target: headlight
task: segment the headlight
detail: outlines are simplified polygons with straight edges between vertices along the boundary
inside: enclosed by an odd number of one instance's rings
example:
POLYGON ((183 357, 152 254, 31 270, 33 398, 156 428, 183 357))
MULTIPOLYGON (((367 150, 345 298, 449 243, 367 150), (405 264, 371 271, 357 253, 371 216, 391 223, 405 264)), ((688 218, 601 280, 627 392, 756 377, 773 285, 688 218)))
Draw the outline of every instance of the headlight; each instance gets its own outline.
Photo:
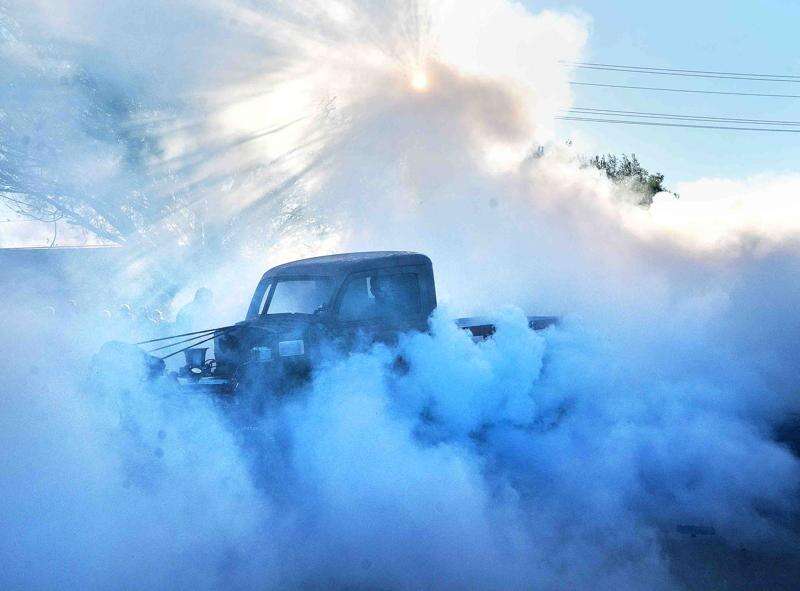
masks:
POLYGON ((300 356, 304 354, 304 342, 301 340, 293 340, 291 341, 283 341, 278 343, 278 349, 279 355, 283 357, 296 356, 300 356))
POLYGON ((272 352, 270 348, 266 347, 255 347, 251 349, 251 359, 256 362, 267 362, 271 361, 272 357, 272 352))

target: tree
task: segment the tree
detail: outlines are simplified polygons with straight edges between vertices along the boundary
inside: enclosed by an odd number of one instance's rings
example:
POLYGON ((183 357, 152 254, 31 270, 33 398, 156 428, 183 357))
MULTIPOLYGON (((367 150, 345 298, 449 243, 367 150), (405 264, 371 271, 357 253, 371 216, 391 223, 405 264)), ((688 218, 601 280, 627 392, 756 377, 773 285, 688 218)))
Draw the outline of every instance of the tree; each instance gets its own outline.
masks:
POLYGON ((134 180, 140 178, 147 157, 156 153, 157 147, 153 139, 132 124, 131 118, 138 106, 111 84, 82 72, 59 80, 59 93, 54 92, 52 79, 42 74, 36 75, 25 72, 0 92, 4 109, 0 111, 0 201, 24 217, 46 221, 61 220, 84 228, 105 240, 121 243, 138 229, 138 218, 150 213, 153 205, 138 192, 134 180))
POLYGON ((609 179, 615 183, 626 186, 632 191, 640 196, 638 204, 642 206, 647 207, 651 205, 656 194, 662 192, 670 193, 677 198, 677 194, 671 191, 663 185, 664 175, 660 173, 651 173, 640 164, 635 154, 628 155, 624 154, 618 157, 612 154, 601 156, 597 155, 581 164, 584 168, 592 166, 604 172, 609 179))

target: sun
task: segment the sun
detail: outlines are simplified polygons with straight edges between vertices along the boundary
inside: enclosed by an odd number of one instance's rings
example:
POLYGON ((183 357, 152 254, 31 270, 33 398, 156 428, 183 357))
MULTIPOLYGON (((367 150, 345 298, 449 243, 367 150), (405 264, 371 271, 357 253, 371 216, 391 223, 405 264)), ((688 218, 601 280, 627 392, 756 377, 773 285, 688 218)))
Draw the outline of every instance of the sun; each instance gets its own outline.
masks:
POLYGON ((410 81, 411 87, 415 90, 419 92, 424 92, 428 90, 429 86, 429 80, 427 75, 424 71, 420 70, 415 70, 410 77, 410 81))

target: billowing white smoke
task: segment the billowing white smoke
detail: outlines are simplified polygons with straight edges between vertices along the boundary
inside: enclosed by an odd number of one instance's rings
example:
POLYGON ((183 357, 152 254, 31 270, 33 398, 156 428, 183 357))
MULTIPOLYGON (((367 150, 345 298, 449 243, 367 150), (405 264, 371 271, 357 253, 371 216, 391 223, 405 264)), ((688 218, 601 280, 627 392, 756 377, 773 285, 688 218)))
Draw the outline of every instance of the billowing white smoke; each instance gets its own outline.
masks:
MULTIPOLYGON (((14 341, 3 361, 1 543, 5 587, 118 586, 124 580, 139 588, 675 588, 688 580, 676 525, 712 526, 717 533, 706 552, 730 548, 786 558, 795 551, 800 465, 787 449, 773 441, 773 428, 800 407, 796 374, 800 260, 794 233, 747 227, 748 237, 698 249, 658 223, 665 218, 633 209, 599 178, 576 168, 569 154, 555 147, 534 158, 536 145, 552 140, 552 114, 570 102, 565 72, 557 61, 577 58, 587 37, 585 18, 551 12, 531 13, 516 3, 498 0, 476 4, 393 2, 297 2, 272 7, 256 2, 86 2, 11 8, 2 51, 14 66, 1 74, 17 84, 2 94, 7 119, 33 125, 32 113, 68 109, 74 90, 52 97, 63 68, 79 67, 135 99, 122 128, 157 145, 130 165, 130 145, 93 139, 75 118, 46 117, 37 134, 55 146, 48 160, 71 192, 88 188, 113 205, 115 191, 151 191, 153 202, 176 195, 212 200, 207 222, 233 231, 212 243, 219 266, 196 282, 211 284, 226 306, 219 317, 239 317, 258 273, 269 263, 336 250, 398 248, 424 251, 433 257, 442 307, 431 320, 432 334, 403 337, 398 347, 411 369, 401 376, 389 369, 396 352, 382 347, 325 363, 308 388, 243 427, 208 400, 154 396, 137 383, 124 383, 126 395, 81 387, 81 369, 104 337, 80 323, 32 328, 27 318, 7 327, 14 341), (450 322, 451 316, 477 310, 498 318, 497 338, 476 346, 450 322), (522 312, 565 314, 563 326, 540 335, 528 332, 522 312)), ((690 574, 712 588, 741 575, 741 560, 725 556, 690 574)), ((162 234, 192 232, 178 212, 158 218, 162 234)))

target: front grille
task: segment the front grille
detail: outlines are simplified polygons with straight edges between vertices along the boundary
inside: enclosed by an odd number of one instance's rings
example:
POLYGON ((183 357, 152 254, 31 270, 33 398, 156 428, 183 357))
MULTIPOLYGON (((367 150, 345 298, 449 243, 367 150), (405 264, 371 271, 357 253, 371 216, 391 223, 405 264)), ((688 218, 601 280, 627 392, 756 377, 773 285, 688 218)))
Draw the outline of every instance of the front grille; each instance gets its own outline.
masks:
POLYGON ((268 362, 272 360, 272 350, 267 347, 255 347, 251 349, 251 360, 255 362, 262 363, 268 362))

